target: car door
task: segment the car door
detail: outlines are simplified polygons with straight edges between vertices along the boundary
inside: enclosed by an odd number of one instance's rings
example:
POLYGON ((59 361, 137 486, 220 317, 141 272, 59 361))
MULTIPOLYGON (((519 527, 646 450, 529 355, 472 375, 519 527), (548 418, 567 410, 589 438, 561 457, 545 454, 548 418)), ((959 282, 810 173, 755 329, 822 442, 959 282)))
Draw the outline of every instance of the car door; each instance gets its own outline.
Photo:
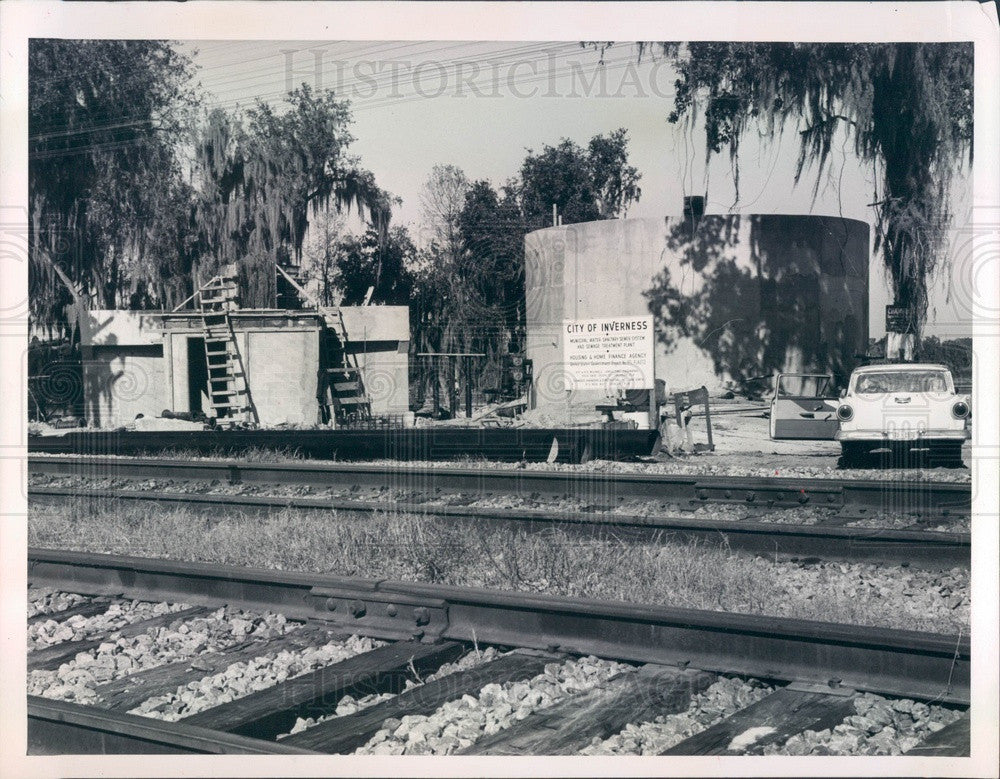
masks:
POLYGON ((783 373, 776 376, 774 392, 770 405, 770 438, 778 439, 832 440, 839 426, 836 413, 838 402, 836 397, 829 393, 833 377, 829 374, 783 373))

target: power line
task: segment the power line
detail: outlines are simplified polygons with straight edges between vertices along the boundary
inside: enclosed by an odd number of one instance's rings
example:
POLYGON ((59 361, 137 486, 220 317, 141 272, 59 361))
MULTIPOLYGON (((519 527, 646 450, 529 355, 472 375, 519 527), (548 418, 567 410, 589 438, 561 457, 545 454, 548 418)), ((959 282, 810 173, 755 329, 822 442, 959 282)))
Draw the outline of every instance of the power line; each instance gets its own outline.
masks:
MULTIPOLYGON (((448 66, 456 69, 466 65, 495 65, 511 64, 511 57, 526 57, 530 55, 543 55, 530 59, 519 59, 521 63, 532 64, 567 53, 549 45, 533 44, 486 54, 486 57, 449 60, 448 66)), ((63 130, 35 134, 30 139, 37 140, 79 134, 91 133, 104 129, 122 129, 148 123, 148 116, 131 121, 111 122, 71 130, 66 125, 63 130)), ((507 87, 514 87, 545 80, 563 77, 578 68, 577 63, 571 63, 546 73, 504 80, 507 87)), ((348 91, 361 85, 376 91, 393 84, 394 72, 382 78, 358 78, 337 84, 348 91)), ((238 105, 240 98, 203 102, 203 108, 210 109, 238 105)), ((263 101, 288 94, 286 89, 255 95, 255 99, 263 101)), ((633 57, 627 56, 618 60, 605 62, 603 68, 605 72, 615 69, 612 64, 627 64, 634 61, 633 57)), ((390 95, 381 99, 381 104, 363 104, 365 108, 376 107, 408 99, 390 95)), ((418 94, 410 95, 409 99, 424 99, 430 96, 418 94)), ((430 53, 455 47, 444 46, 424 53, 430 53)), ((473 88, 468 82, 461 85, 473 88)), ((128 114, 122 114, 120 118, 125 119, 128 114)), ((565 49, 568 44, 560 44, 565 49)), ((351 109, 360 110, 353 105, 351 109)), ((459 48, 468 45, 462 43, 459 48)))

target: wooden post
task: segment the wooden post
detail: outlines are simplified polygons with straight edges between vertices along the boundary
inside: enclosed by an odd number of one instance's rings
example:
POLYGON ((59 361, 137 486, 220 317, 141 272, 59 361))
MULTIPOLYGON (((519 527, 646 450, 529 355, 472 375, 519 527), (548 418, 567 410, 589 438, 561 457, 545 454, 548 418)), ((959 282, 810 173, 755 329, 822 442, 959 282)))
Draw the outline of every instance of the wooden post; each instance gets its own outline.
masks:
POLYGON ((456 380, 457 357, 453 355, 448 357, 449 366, 448 377, 449 411, 454 419, 458 417, 458 408, 456 380))
POLYGON ((465 382, 465 411, 467 419, 472 417, 472 383, 471 379, 472 367, 472 356, 464 356, 465 382))
POLYGON ((439 358, 431 356, 432 363, 433 385, 433 418, 438 418, 440 411, 440 386, 439 363, 439 358))
POLYGON ((707 431, 708 445, 710 452, 715 450, 712 432, 709 397, 707 389, 704 385, 701 388, 705 410, 706 429, 707 431))

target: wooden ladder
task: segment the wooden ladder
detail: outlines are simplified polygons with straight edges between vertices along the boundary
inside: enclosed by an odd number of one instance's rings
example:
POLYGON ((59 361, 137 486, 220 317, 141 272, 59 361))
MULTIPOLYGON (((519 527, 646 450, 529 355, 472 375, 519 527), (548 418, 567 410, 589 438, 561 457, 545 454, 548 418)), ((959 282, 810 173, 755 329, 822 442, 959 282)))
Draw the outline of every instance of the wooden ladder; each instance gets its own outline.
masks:
POLYGON ((232 327, 230 312, 237 309, 237 273, 235 265, 226 265, 220 274, 201 287, 198 292, 199 305, 202 316, 207 367, 209 401, 219 426, 230 427, 242 424, 257 424, 258 420, 256 410, 253 404, 239 348, 232 327))
POLYGON ((348 337, 340 309, 335 307, 320 307, 320 311, 336 343, 331 347, 328 341, 324 370, 326 380, 323 384, 321 402, 325 410, 325 421, 341 424, 357 421, 370 421, 373 417, 370 399, 365 390, 362 373, 355 355, 348 350, 348 337))

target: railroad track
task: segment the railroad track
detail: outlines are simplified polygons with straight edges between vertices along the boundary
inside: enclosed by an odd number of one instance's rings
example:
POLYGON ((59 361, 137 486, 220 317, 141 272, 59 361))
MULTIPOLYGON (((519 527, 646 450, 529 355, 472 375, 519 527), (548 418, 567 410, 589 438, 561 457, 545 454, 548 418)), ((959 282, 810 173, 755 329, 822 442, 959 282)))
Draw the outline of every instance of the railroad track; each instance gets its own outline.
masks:
POLYGON ((77 430, 58 436, 28 436, 28 452, 140 455, 169 449, 189 451, 208 456, 222 455, 237 456, 251 448, 295 450, 310 458, 337 460, 449 460, 464 457, 480 457, 493 461, 535 461, 584 462, 590 459, 630 459, 653 454, 659 450, 660 437, 657 431, 614 428, 500 428, 435 426, 427 428, 404 428, 308 430, 113 431, 109 430, 77 430))
POLYGON ((669 501, 689 506, 723 503, 778 508, 809 506, 858 509, 920 515, 928 519, 971 513, 971 487, 969 483, 781 477, 768 478, 752 477, 527 470, 515 468, 462 468, 443 466, 374 465, 296 461, 281 463, 251 463, 238 460, 165 460, 145 458, 80 455, 29 455, 28 468, 31 473, 89 478, 175 479, 327 487, 380 487, 426 493, 459 492, 481 495, 566 496, 588 504, 614 506, 630 498, 669 501))
MULTIPOLYGON (((763 680, 753 703, 662 749, 663 754, 743 754, 796 737, 798 733, 832 728, 854 715, 859 696, 878 694, 901 699, 892 713, 947 705, 949 724, 909 746, 908 755, 969 755, 969 718, 953 710, 969 705, 970 644, 968 638, 804 621, 520 594, 436 585, 365 580, 49 550, 29 549, 28 584, 87 596, 75 613, 96 613, 117 598, 185 604, 182 610, 125 626, 117 635, 139 636, 150 622, 182 632, 183 623, 221 605, 248 610, 278 612, 302 626, 270 643, 269 647, 363 635, 379 645, 169 722, 128 713, 139 700, 191 683, 269 648, 251 641, 214 654, 190 657, 107 681, 95 706, 28 696, 30 753, 345 753, 362 746, 386 726, 406 731, 407 744, 425 739, 411 727, 414 719, 484 703, 511 685, 586 667, 592 681, 560 688, 546 704, 523 697, 524 712, 455 739, 461 754, 577 754, 595 740, 612 737, 631 724, 678 716, 727 673, 763 680), (515 648, 487 662, 458 669, 436 679, 427 675, 484 647, 515 648), (385 697, 349 714, 329 718, 345 695, 377 693, 385 697), (279 739, 303 716, 321 718, 313 726, 279 739), (426 682, 407 689, 402 682, 410 674, 426 682)), ((73 645, 56 643, 28 654, 28 671, 56 668, 114 637, 100 634, 73 645)))
POLYGON ((105 511, 113 501, 149 503, 207 511, 272 512, 289 508, 304 511, 369 513, 386 510, 457 520, 516 522, 533 529, 547 529, 554 526, 630 540, 691 542, 727 545, 731 548, 781 557, 799 557, 858 562, 878 562, 895 565, 906 564, 936 568, 969 567, 971 559, 971 534, 910 529, 896 530, 841 526, 856 516, 839 513, 815 525, 745 520, 719 520, 687 516, 631 515, 614 512, 595 512, 483 508, 471 506, 445 506, 420 502, 394 502, 286 496, 208 494, 154 490, 88 489, 73 487, 32 486, 29 493, 33 502, 85 501, 95 511, 105 511))

